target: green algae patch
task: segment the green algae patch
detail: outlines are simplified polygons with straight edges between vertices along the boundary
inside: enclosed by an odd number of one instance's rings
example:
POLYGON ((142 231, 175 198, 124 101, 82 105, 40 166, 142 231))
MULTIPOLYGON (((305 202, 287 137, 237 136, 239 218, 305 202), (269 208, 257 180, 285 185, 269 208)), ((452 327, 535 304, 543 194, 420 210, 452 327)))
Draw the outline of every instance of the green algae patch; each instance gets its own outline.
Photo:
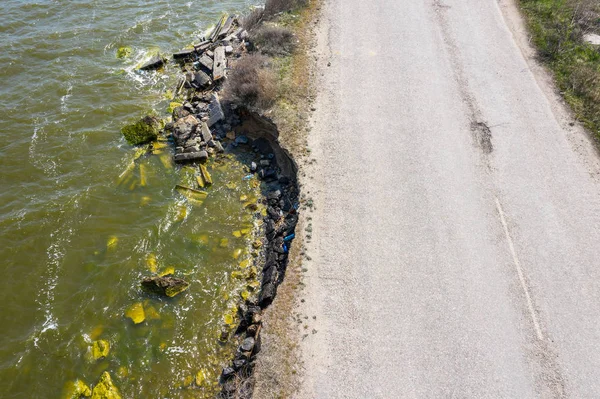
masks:
POLYGON ((157 139, 161 125, 160 121, 156 116, 148 115, 132 124, 126 126, 121 129, 121 132, 129 144, 134 145, 139 145, 151 142, 157 139))
POLYGON ((127 46, 122 46, 117 49, 116 56, 117 58, 121 59, 130 57, 132 53, 132 51, 131 47, 127 46))
POLYGON ((65 385, 63 399, 79 399, 82 397, 90 397, 92 394, 92 392, 88 385, 78 379, 74 381, 70 381, 65 385))
POLYGON ((206 186, 207 185, 212 185, 213 183, 212 177, 210 173, 208 171, 205 165, 201 164, 199 165, 200 171, 200 175, 206 186))
POLYGON ((206 199, 208 195, 206 192, 193 189, 189 187, 181 185, 176 185, 176 190, 181 194, 190 200, 194 201, 196 203, 202 204, 205 199, 206 199))
POLYGON ((142 303, 139 302, 132 305, 126 310, 125 315, 126 317, 130 319, 136 324, 142 323, 145 319, 146 318, 144 309, 142 303))
POLYGON ((109 355, 110 349, 110 344, 108 341, 104 340, 98 340, 93 342, 91 350, 91 354, 93 359, 95 360, 99 360, 104 358, 109 355))
POLYGON ((167 108, 167 113, 172 114, 175 109, 181 106, 183 106, 184 105, 178 102, 170 102, 169 106, 167 108))
POLYGON ((91 397, 93 399, 121 399, 121 396, 117 388, 112 381, 109 373, 105 371, 102 375, 99 382, 93 389, 91 397))

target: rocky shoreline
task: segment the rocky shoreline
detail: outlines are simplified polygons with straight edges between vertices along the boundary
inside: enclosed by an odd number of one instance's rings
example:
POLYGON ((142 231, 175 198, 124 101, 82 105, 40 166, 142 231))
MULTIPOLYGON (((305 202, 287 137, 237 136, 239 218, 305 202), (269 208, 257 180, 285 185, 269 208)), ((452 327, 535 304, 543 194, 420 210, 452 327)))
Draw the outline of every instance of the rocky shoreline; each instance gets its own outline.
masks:
MULTIPOLYGON (((174 97, 183 99, 180 103, 171 102, 172 120, 161 126, 151 115, 137 122, 133 135, 123 134, 131 144, 147 143, 161 136, 174 146, 173 162, 180 164, 198 164, 202 171, 202 164, 215 154, 234 151, 238 147, 246 147, 257 154, 257 161, 249 164, 249 172, 256 175, 263 182, 264 204, 267 210, 262 222, 264 238, 253 244, 255 250, 261 252, 261 256, 255 258, 255 266, 260 272, 261 287, 257 297, 245 300, 239 307, 238 315, 240 322, 234 334, 239 343, 235 356, 227 366, 223 368, 220 378, 222 397, 241 397, 238 391, 239 381, 247 379, 253 372, 255 361, 261 346, 262 312, 272 303, 277 293, 277 288, 284 278, 288 262, 288 254, 295 236, 295 227, 298 222, 299 192, 297 181, 297 166, 287 151, 279 145, 277 127, 268 119, 239 105, 222 103, 219 94, 227 77, 228 64, 230 60, 241 56, 251 44, 247 40, 249 35, 240 25, 238 18, 227 16, 221 19, 211 34, 192 48, 185 49, 172 55, 172 61, 162 56, 156 56, 139 69, 148 70, 161 68, 168 62, 176 62, 180 67, 183 75, 174 91, 174 97)), ((200 190, 206 180, 201 173, 198 183, 200 190)), ((181 187, 195 192, 195 188, 181 187)))

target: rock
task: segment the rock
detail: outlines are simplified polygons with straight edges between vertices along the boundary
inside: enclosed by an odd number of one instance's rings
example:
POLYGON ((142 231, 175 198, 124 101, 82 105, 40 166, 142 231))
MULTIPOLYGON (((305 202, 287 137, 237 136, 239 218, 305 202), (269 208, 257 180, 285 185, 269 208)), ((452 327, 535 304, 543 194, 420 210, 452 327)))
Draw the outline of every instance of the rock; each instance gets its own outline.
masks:
POLYGON ((189 72, 186 76, 186 80, 191 87, 198 89, 203 89, 208 87, 212 83, 210 77, 205 73, 201 71, 194 72, 189 72))
POLYGON ((263 288, 260 294, 259 299, 259 306, 261 306, 261 308, 265 308, 270 305, 273 301, 275 297, 276 293, 276 286, 272 283, 267 283, 263 288))
POLYGON ((249 38, 249 33, 245 30, 244 30, 238 35, 240 36, 238 36, 240 40, 245 40, 249 38))
POLYGON ((182 279, 170 276, 156 276, 154 277, 147 277, 142 280, 141 285, 147 291, 152 293, 169 297, 173 297, 185 291, 189 287, 189 283, 182 279))
POLYGON ((242 368, 247 364, 247 360, 242 358, 241 358, 233 361, 233 368, 237 370, 241 369, 242 368))
POLYGON ((149 61, 142 65, 139 69, 142 70, 152 70, 157 69, 164 65, 165 61, 165 59, 159 55, 154 55, 149 61))
POLYGON ((263 160, 265 159, 261 160, 260 159, 260 164, 261 166, 266 167, 270 166, 271 162, 271 161, 267 159, 268 160, 263 160))
POLYGON ((113 383, 109 373, 105 371, 102 375, 98 383, 93 389, 91 399, 121 399, 121 395, 116 387, 113 383))
POLYGON ((129 318, 136 324, 142 323, 145 319, 145 313, 141 302, 137 302, 132 305, 126 310, 125 315, 128 319, 129 318))
POLYGON ((126 126, 121 129, 121 132, 130 145, 141 145, 156 140, 157 137, 160 130, 160 121, 158 117, 150 115, 149 114, 135 123, 126 126))
POLYGON ((201 151, 197 152, 177 154, 174 155, 173 160, 178 163, 190 162, 199 161, 199 162, 204 161, 209 158, 208 157, 208 153, 205 151, 201 151))
POLYGON ((591 33, 587 34, 586 33, 583 37, 584 41, 593 45, 599 45, 600 47, 600 35, 591 33))
POLYGON ((173 129, 173 135, 178 143, 183 143, 191 138, 192 134, 196 131, 200 123, 197 118, 192 115, 188 115, 180 119, 175 122, 173 129))
POLYGON ((235 375, 235 370, 231 367, 225 367, 222 372, 221 376, 222 380, 227 380, 231 378, 235 375))
POLYGON ((179 107, 175 107, 173 110, 172 116, 174 121, 178 121, 180 119, 190 115, 190 112, 187 110, 182 106, 177 106, 179 107))
POLYGON ((228 55, 233 53, 233 47, 229 45, 227 46, 225 46, 225 53, 228 54, 228 55))
POLYGON ((109 353, 110 349, 110 345, 108 341, 104 340, 98 340, 93 342, 91 350, 93 360, 99 360, 105 358, 109 353))
POLYGON ((219 141, 215 141, 215 147, 214 147, 216 151, 220 153, 224 152, 224 149, 222 145, 219 141))
POLYGON ((242 343, 239 348, 241 352, 251 352, 254 348, 255 343, 255 339, 253 337, 249 337, 245 339, 244 339, 242 343))
POLYGON ((175 149, 175 151, 177 154, 185 152, 184 151, 184 147, 180 146, 177 146, 175 149))
POLYGON ((236 137, 235 142, 238 144, 247 144, 249 141, 248 137, 244 135, 241 135, 236 137))
POLYGON ((210 115, 209 120, 207 123, 208 127, 212 127, 216 123, 224 119, 225 117, 218 95, 215 93, 212 94, 209 106, 209 113, 210 115))
POLYGON ((203 141, 208 143, 209 142, 213 139, 213 137, 207 124, 203 122, 202 121, 201 128, 201 136, 203 141))
POLYGON ((236 138, 236 133, 234 131, 230 131, 226 133, 226 138, 230 140, 235 140, 236 138))
POLYGON ((258 167, 256 163, 254 162, 252 162, 250 167, 250 171, 254 173, 255 172, 256 172, 258 167))
POLYGON ((184 153, 196 153, 200 151, 200 146, 198 145, 195 145, 187 147, 184 149, 184 153))

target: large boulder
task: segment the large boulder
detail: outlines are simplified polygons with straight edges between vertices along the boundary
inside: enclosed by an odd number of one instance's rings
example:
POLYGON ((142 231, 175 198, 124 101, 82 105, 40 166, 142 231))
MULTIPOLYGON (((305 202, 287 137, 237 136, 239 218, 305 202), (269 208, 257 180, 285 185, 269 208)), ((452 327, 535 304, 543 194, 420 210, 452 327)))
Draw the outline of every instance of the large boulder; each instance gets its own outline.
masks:
POLYGON ((173 297, 185 291, 189 287, 189 283, 182 279, 170 276, 156 276, 154 277, 147 277, 142 280, 141 285, 147 291, 155 294, 169 297, 173 297))
POLYGON ((174 123, 173 130, 173 135, 178 144, 182 144, 192 137, 200 125, 200 121, 196 117, 192 115, 188 115, 179 119, 174 123))
POLYGON ((156 140, 160 130, 161 122, 159 118, 151 115, 147 115, 135 123, 126 126, 121 129, 122 134, 128 142, 133 145, 139 145, 148 143, 156 140))

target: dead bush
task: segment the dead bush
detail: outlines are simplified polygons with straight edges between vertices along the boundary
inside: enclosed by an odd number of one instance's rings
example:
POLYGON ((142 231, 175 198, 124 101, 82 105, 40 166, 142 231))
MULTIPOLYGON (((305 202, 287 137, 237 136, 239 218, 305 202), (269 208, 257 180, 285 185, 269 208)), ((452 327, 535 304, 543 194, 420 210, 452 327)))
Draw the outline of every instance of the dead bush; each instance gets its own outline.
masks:
POLYGON ((228 78, 224 91, 224 96, 225 100, 252 108, 267 109, 273 104, 277 96, 277 83, 275 74, 272 70, 269 58, 261 54, 251 53, 243 56, 234 64, 228 78))
POLYGON ((245 15, 242 19, 242 25, 247 31, 251 31, 258 27, 262 22, 265 15, 265 9, 258 7, 252 10, 249 14, 245 15))
POLYGON ((265 54, 273 56, 282 56, 291 54, 295 46, 295 39, 293 33, 288 29, 283 27, 271 25, 264 25, 252 33, 251 40, 259 51, 265 54))

